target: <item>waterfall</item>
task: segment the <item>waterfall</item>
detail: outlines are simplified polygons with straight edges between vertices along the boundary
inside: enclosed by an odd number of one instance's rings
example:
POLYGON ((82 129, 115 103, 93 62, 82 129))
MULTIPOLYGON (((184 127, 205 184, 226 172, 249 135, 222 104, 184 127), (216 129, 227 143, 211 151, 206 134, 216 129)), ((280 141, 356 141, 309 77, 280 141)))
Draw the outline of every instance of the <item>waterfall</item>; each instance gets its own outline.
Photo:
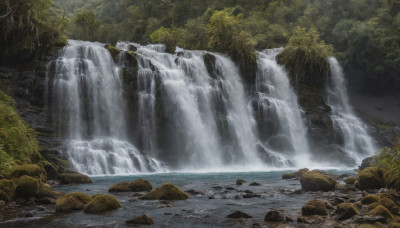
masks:
POLYGON ((54 68, 54 74, 48 72, 46 82, 52 97, 51 104, 54 122, 58 127, 59 136, 68 142, 66 152, 73 167, 80 172, 92 175, 117 174, 124 174, 140 172, 151 172, 163 170, 161 163, 155 159, 141 154, 134 145, 126 141, 125 102, 122 95, 122 82, 120 78, 119 67, 115 66, 111 56, 103 44, 70 40, 68 44, 63 50, 59 58, 50 64, 53 65, 47 69, 54 68))
POLYGON ((372 138, 368 135, 367 127, 354 113, 349 103, 347 94, 346 83, 342 69, 339 63, 333 56, 328 59, 330 65, 331 73, 327 89, 327 104, 332 108, 331 118, 338 143, 341 147, 342 152, 347 156, 349 160, 352 160, 354 164, 360 164, 363 158, 373 155, 377 151, 372 138))
POLYGON ((260 137, 266 151, 268 151, 269 156, 268 160, 278 167, 285 166, 308 167, 310 163, 309 153, 310 151, 306 134, 306 128, 301 114, 301 110, 298 104, 296 95, 292 88, 287 74, 282 66, 278 65, 275 58, 284 48, 279 48, 258 52, 258 70, 256 76, 256 95, 255 99, 256 103, 256 108, 260 126, 260 137))

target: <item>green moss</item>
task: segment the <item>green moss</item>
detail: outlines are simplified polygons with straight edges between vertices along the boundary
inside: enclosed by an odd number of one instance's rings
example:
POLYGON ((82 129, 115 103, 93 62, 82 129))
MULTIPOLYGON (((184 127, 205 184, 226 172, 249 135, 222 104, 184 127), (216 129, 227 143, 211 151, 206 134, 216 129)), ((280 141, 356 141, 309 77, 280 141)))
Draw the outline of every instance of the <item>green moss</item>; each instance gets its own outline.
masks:
POLYGON ((305 169, 301 169, 296 172, 290 173, 286 173, 282 175, 282 179, 289 179, 301 177, 303 174, 309 171, 307 168, 303 168, 305 169))
POLYGON ((306 216, 311 215, 320 215, 324 216, 327 215, 326 207, 324 202, 320 200, 312 200, 302 207, 302 215, 306 216))
POLYGON ((92 182, 91 178, 85 175, 78 173, 62 173, 64 174, 60 174, 59 177, 60 184, 81 184, 92 183, 92 182))
POLYGON ((91 197, 85 194, 77 192, 73 192, 58 198, 56 202, 56 204, 55 208, 56 212, 71 212, 75 210, 81 210, 85 207, 87 203, 89 203, 92 199, 91 197))
POLYGON ((84 211, 85 213, 94 214, 100 213, 120 208, 121 206, 118 200, 111 196, 99 194, 98 194, 94 196, 93 196, 91 201, 85 206, 84 211))
POLYGON ((370 204, 369 204, 367 209, 369 210, 367 211, 370 211, 374 209, 379 206, 381 205, 377 202, 375 202, 370 204))
POLYGON ((382 172, 383 171, 376 167, 369 167, 359 172, 358 177, 358 185, 361 190, 368 189, 378 189, 384 187, 384 180, 382 172))
POLYGON ((152 189, 152 185, 149 180, 139 179, 131 182, 122 182, 115 185, 109 188, 108 192, 132 192, 151 191, 152 189))
POLYGON ((41 181, 44 182, 47 180, 46 173, 42 165, 40 164, 26 164, 24 165, 14 166, 10 171, 10 178, 18 178, 24 175, 26 175, 32 177, 37 178, 41 181))
POLYGON ((365 205, 368 205, 374 203, 379 202, 379 195, 368 195, 366 196, 365 196, 361 199, 361 203, 365 205))
POLYGON ((189 195, 182 191, 176 186, 172 184, 168 183, 166 183, 161 186, 153 191, 141 197, 141 199, 148 200, 185 200, 189 198, 189 195))
POLYGON ((387 219, 392 219, 394 218, 390 211, 386 208, 385 207, 380 205, 381 206, 378 206, 374 209, 369 212, 369 215, 374 216, 382 216, 386 218, 387 219))
POLYGON ((19 177, 17 181, 16 180, 17 184, 15 191, 15 195, 18 197, 28 197, 36 195, 39 191, 40 185, 41 184, 39 180, 34 178, 30 176, 25 175, 20 177, 19 177))
POLYGON ((0 200, 2 200, 6 202, 10 202, 14 198, 15 190, 16 187, 13 181, 5 179, 1 179, 0 182, 0 200))
POLYGON ((146 214, 142 214, 142 215, 129 220, 125 222, 126 224, 131 225, 139 226, 140 225, 153 225, 155 223, 154 219, 149 216, 146 214))
POLYGON ((381 198, 381 200, 379 202, 381 205, 390 210, 394 207, 396 207, 397 206, 395 202, 392 199, 388 198, 384 197, 386 198, 381 198))
POLYGON ((322 175, 320 172, 316 171, 310 171, 303 174, 300 181, 302 188, 306 191, 330 191, 334 189, 337 183, 333 178, 322 175))
POLYGON ((118 57, 121 51, 117 48, 114 46, 110 44, 106 44, 105 47, 110 53, 115 62, 118 60, 118 57))
POLYGON ((37 142, 35 131, 26 124, 15 110, 15 104, 12 98, 0 91, 0 178, 5 176, 13 165, 17 164, 30 163, 35 163, 44 159, 40 154, 38 148, 38 140, 37 142))
POLYGON ((38 193, 35 196, 38 198, 45 198, 45 197, 49 198, 56 199, 64 195, 64 193, 57 191, 53 190, 50 185, 46 184, 42 184, 41 188, 40 188, 38 193))
POLYGON ((359 212, 352 203, 343 203, 338 205, 336 210, 335 213, 337 215, 337 219, 340 220, 345 220, 350 218, 354 216, 359 214, 359 212))

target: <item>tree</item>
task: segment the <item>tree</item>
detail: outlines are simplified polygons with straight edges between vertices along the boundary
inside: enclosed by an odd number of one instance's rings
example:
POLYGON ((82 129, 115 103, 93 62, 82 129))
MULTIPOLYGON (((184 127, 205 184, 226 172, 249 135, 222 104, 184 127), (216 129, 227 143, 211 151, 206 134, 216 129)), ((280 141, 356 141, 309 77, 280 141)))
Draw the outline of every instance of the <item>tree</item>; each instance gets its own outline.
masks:
POLYGON ((94 39, 96 34, 95 33, 99 30, 100 24, 100 23, 96 18, 93 12, 94 11, 89 11, 85 10, 81 12, 76 14, 73 21, 80 31, 81 36, 79 37, 83 37, 80 39, 88 40, 92 40, 94 39))

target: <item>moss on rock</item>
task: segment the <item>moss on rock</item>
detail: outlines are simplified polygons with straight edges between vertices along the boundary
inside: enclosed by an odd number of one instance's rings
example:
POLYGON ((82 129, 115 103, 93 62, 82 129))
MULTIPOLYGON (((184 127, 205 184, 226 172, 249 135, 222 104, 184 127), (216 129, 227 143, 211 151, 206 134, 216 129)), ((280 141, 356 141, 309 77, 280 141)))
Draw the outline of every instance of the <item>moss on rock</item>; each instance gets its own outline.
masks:
POLYGON ((389 210, 383 206, 380 205, 378 206, 369 212, 369 215, 374 216, 382 216, 386 218, 387 219, 393 219, 393 216, 389 210))
POLYGON ((397 206, 395 202, 392 199, 385 197, 383 199, 382 197, 380 201, 379 202, 380 204, 389 210, 393 209, 392 208, 397 206))
POLYGON ((333 178, 325 176, 319 172, 317 171, 311 171, 304 173, 301 177, 300 181, 302 188, 306 191, 329 191, 334 190, 335 187, 337 183, 333 178))
POLYGON ((151 191, 152 189, 152 185, 150 181, 143 179, 139 179, 131 182, 122 182, 115 185, 109 188, 108 192, 134 192, 151 191))
POLYGON ((326 207, 324 201, 320 200, 312 200, 302 207, 302 214, 303 216, 314 215, 320 215, 324 216, 327 215, 326 207))
POLYGON ((110 53, 112 57, 115 60, 113 61, 117 61, 118 59, 118 55, 119 55, 121 51, 117 48, 114 46, 110 44, 106 44, 105 47, 110 53))
POLYGON ((176 186, 170 183, 166 183, 164 184, 153 191, 141 197, 141 199, 148 200, 185 200, 189 198, 189 195, 182 191, 176 186))
POLYGON ((369 167, 359 172, 358 177, 358 186, 356 186, 362 190, 369 189, 378 189, 384 187, 385 185, 384 179, 382 171, 378 168, 374 167, 369 167))
POLYGON ((336 219, 341 220, 345 220, 350 218, 354 216, 359 214, 359 212, 352 203, 343 203, 338 205, 336 211, 335 210, 336 219))
POLYGON ((14 198, 15 190, 16 187, 13 181, 5 179, 1 179, 0 182, 0 200, 2 200, 6 202, 10 202, 14 198))
POLYGON ((282 179, 288 179, 299 178, 305 173, 309 171, 309 169, 305 168, 303 169, 301 169, 296 172, 290 173, 285 173, 282 175, 282 179))
POLYGON ((62 173, 64 174, 60 174, 59 177, 60 184, 81 184, 92 183, 92 182, 91 178, 83 174, 77 173, 62 173))
POLYGON ((344 181, 346 184, 350 185, 354 185, 357 180, 357 179, 353 177, 348 177, 350 178, 346 178, 344 181))
POLYGON ((47 180, 46 176, 46 172, 41 164, 26 164, 24 165, 14 166, 10 171, 10 178, 18 178, 25 175, 35 178, 39 179, 40 181, 44 182, 47 180))
POLYGON ((375 202, 370 204, 369 203, 367 210, 370 211, 374 209, 379 206, 381 205, 377 202, 375 202))
POLYGON ((17 184, 15 191, 15 195, 18 197, 28 197, 36 195, 39 191, 40 185, 40 181, 30 176, 24 175, 25 176, 21 176, 17 181, 16 180, 17 184))
POLYGON ((86 205, 83 211, 86 213, 93 214, 101 213, 112 210, 120 208, 121 206, 118 200, 111 196, 100 194, 96 194, 98 195, 93 196, 91 201, 86 205))
POLYGON ((361 200, 361 203, 365 205, 368 205, 379 201, 379 195, 366 195, 368 196, 364 196, 361 200))
POLYGON ((54 190, 47 184, 43 184, 39 191, 35 196, 38 198, 49 198, 56 199, 64 195, 64 193, 59 191, 54 190))
POLYGON ((85 207, 87 203, 89 203, 92 199, 91 197, 85 194, 78 192, 73 192, 58 198, 56 202, 56 204, 55 208, 56 212, 71 212, 75 210, 81 210, 85 207))
POLYGON ((125 222, 126 224, 131 225, 153 225, 155 223, 154 219, 147 215, 147 214, 143 214, 139 216, 129 220, 125 222))

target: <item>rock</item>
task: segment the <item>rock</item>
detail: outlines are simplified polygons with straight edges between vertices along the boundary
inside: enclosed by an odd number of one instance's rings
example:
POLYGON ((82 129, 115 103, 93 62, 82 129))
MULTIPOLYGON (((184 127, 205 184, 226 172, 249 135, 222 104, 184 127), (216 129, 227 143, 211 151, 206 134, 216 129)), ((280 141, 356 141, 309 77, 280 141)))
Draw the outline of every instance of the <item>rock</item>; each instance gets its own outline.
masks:
POLYGON ((245 180, 241 179, 237 179, 236 181, 236 185, 240 186, 241 185, 246 182, 245 180))
POLYGON ((292 173, 286 173, 282 175, 282 179, 288 179, 299 178, 305 173, 309 171, 309 169, 305 168, 303 169, 301 169, 296 172, 292 173))
POLYGON ((33 217, 34 215, 32 212, 28 211, 23 211, 19 213, 18 216, 21 217, 33 217))
POLYGON ((334 190, 335 187, 337 183, 333 178, 322 175, 320 172, 316 171, 311 171, 304 173, 301 178, 300 181, 302 188, 306 191, 329 191, 334 190))
POLYGON ((48 184, 43 184, 39 191, 35 196, 38 198, 51 198, 55 200, 56 199, 59 197, 64 195, 64 193, 57 191, 53 190, 48 184))
POLYGON ((19 197, 15 199, 15 203, 18 205, 22 206, 26 204, 28 201, 28 199, 21 197, 19 197))
POLYGON ((128 50, 134 52, 137 51, 137 47, 133 45, 129 45, 128 49, 130 49, 128 50))
POLYGON ((141 197, 141 199, 148 200, 185 200, 189 198, 189 195, 182 191, 176 186, 170 183, 166 183, 159 187, 153 191, 141 197))
POLYGON ((369 189, 379 189, 385 186, 384 181, 383 174, 381 170, 375 167, 369 167, 359 172, 358 177, 357 183, 357 187, 362 190, 369 189))
POLYGON ((382 216, 386 218, 387 219, 392 219, 393 217, 393 216, 389 210, 383 206, 380 205, 378 206, 374 209, 369 212, 369 215, 372 216, 382 216))
POLYGON ((353 177, 348 177, 350 178, 347 178, 343 181, 347 184, 350 185, 354 185, 354 184, 357 180, 357 179, 353 177))
POLYGON ((125 222, 126 224, 131 225, 153 225, 155 223, 154 219, 149 216, 146 214, 142 214, 142 215, 129 220, 125 222))
POLYGON ((395 207, 397 206, 395 202, 392 199, 388 198, 384 197, 386 198, 381 198, 381 200, 379 202, 381 205, 390 210, 395 207))
POLYGON ((195 190, 194 189, 190 189, 190 190, 185 191, 191 195, 203 195, 203 193, 195 190))
POLYGON ((379 201, 379 196, 377 195, 366 195, 368 196, 364 196, 361 200, 361 203, 364 205, 368 205, 379 201))
POLYGON ((365 223, 370 224, 374 224, 378 222, 380 223, 384 223, 386 222, 386 218, 382 216, 355 216, 354 222, 362 224, 365 223))
POLYGON ((85 207, 87 203, 89 203, 92 199, 91 197, 85 194, 77 192, 73 192, 63 196, 59 197, 56 202, 55 208, 56 212, 71 212, 75 210, 81 210, 85 207))
POLYGON ((59 177, 60 184, 83 184, 92 183, 92 182, 91 178, 83 174, 77 173, 62 173, 64 174, 60 174, 59 177))
POLYGON ((262 227, 260 223, 256 222, 252 223, 251 227, 254 228, 261 228, 262 227))
POLYGON ((323 216, 327 215, 326 207, 324 202, 321 200, 312 200, 302 207, 302 215, 306 215, 304 216, 311 215, 323 215, 323 216))
POLYGON ((136 180, 131 182, 122 182, 112 186, 112 187, 109 188, 108 192, 134 192, 151 191, 152 189, 153 188, 151 183, 147 180, 141 179, 136 180))
POLYGON ((211 199, 215 199, 215 197, 216 196, 212 195, 207 198, 211 199))
POLYGON ((43 198, 38 199, 35 201, 39 204, 55 204, 56 201, 52 198, 47 197, 43 197, 43 198))
POLYGON ((236 191, 238 190, 232 187, 226 187, 227 190, 232 191, 236 191))
POLYGON ((38 179, 42 182, 44 182, 47 180, 46 173, 42 165, 34 164, 24 164, 26 165, 14 166, 10 171, 10 180, 11 178, 15 179, 25 175, 38 179))
POLYGON ((114 46, 110 44, 106 44, 105 47, 110 53, 114 60, 114 61, 118 60, 118 56, 120 52, 120 50, 114 46))
POLYGON ((253 182, 248 185, 250 186, 261 186, 261 184, 256 182, 253 182))
POLYGON ((0 209, 6 205, 6 202, 2 200, 0 200, 0 209))
POLYGON ((335 219, 340 220, 345 220, 353 217, 354 216, 359 214, 359 212, 355 207, 353 204, 349 203, 343 203, 338 205, 336 210, 335 213, 335 219))
POLYGON ((17 185, 15 191, 15 195, 18 196, 24 197, 28 197, 36 195, 39 191, 39 181, 36 179, 30 176, 26 175, 19 177, 17 181, 17 185))
POLYGON ((236 211, 232 213, 228 215, 227 214, 227 218, 232 218, 236 219, 245 218, 251 218, 253 217, 243 212, 239 211, 236 211))
POLYGON ((371 156, 373 157, 369 157, 364 159, 363 160, 360 166, 359 165, 359 170, 362 171, 369 167, 372 167, 375 162, 375 161, 377 157, 378 156, 371 156))
POLYGON ((299 218, 298 216, 297 222, 300 223, 312 224, 316 223, 315 219, 311 217, 304 216, 300 216, 299 218))
POLYGON ((121 207, 121 206, 118 200, 111 196, 100 194, 96 194, 98 195, 93 196, 91 201, 84 207, 83 211, 86 213, 93 214, 102 213, 108 211, 117 209, 121 207))
POLYGON ((377 202, 369 204, 367 210, 370 211, 374 209, 379 206, 381 205, 377 202))
POLYGON ((0 182, 0 200, 7 202, 9 202, 13 200, 15 192, 15 189, 16 187, 13 181, 5 179, 1 179, 0 182))
POLYGON ((271 222, 277 222, 294 221, 290 217, 281 211, 277 210, 272 210, 267 213, 264 218, 264 221, 271 222))

